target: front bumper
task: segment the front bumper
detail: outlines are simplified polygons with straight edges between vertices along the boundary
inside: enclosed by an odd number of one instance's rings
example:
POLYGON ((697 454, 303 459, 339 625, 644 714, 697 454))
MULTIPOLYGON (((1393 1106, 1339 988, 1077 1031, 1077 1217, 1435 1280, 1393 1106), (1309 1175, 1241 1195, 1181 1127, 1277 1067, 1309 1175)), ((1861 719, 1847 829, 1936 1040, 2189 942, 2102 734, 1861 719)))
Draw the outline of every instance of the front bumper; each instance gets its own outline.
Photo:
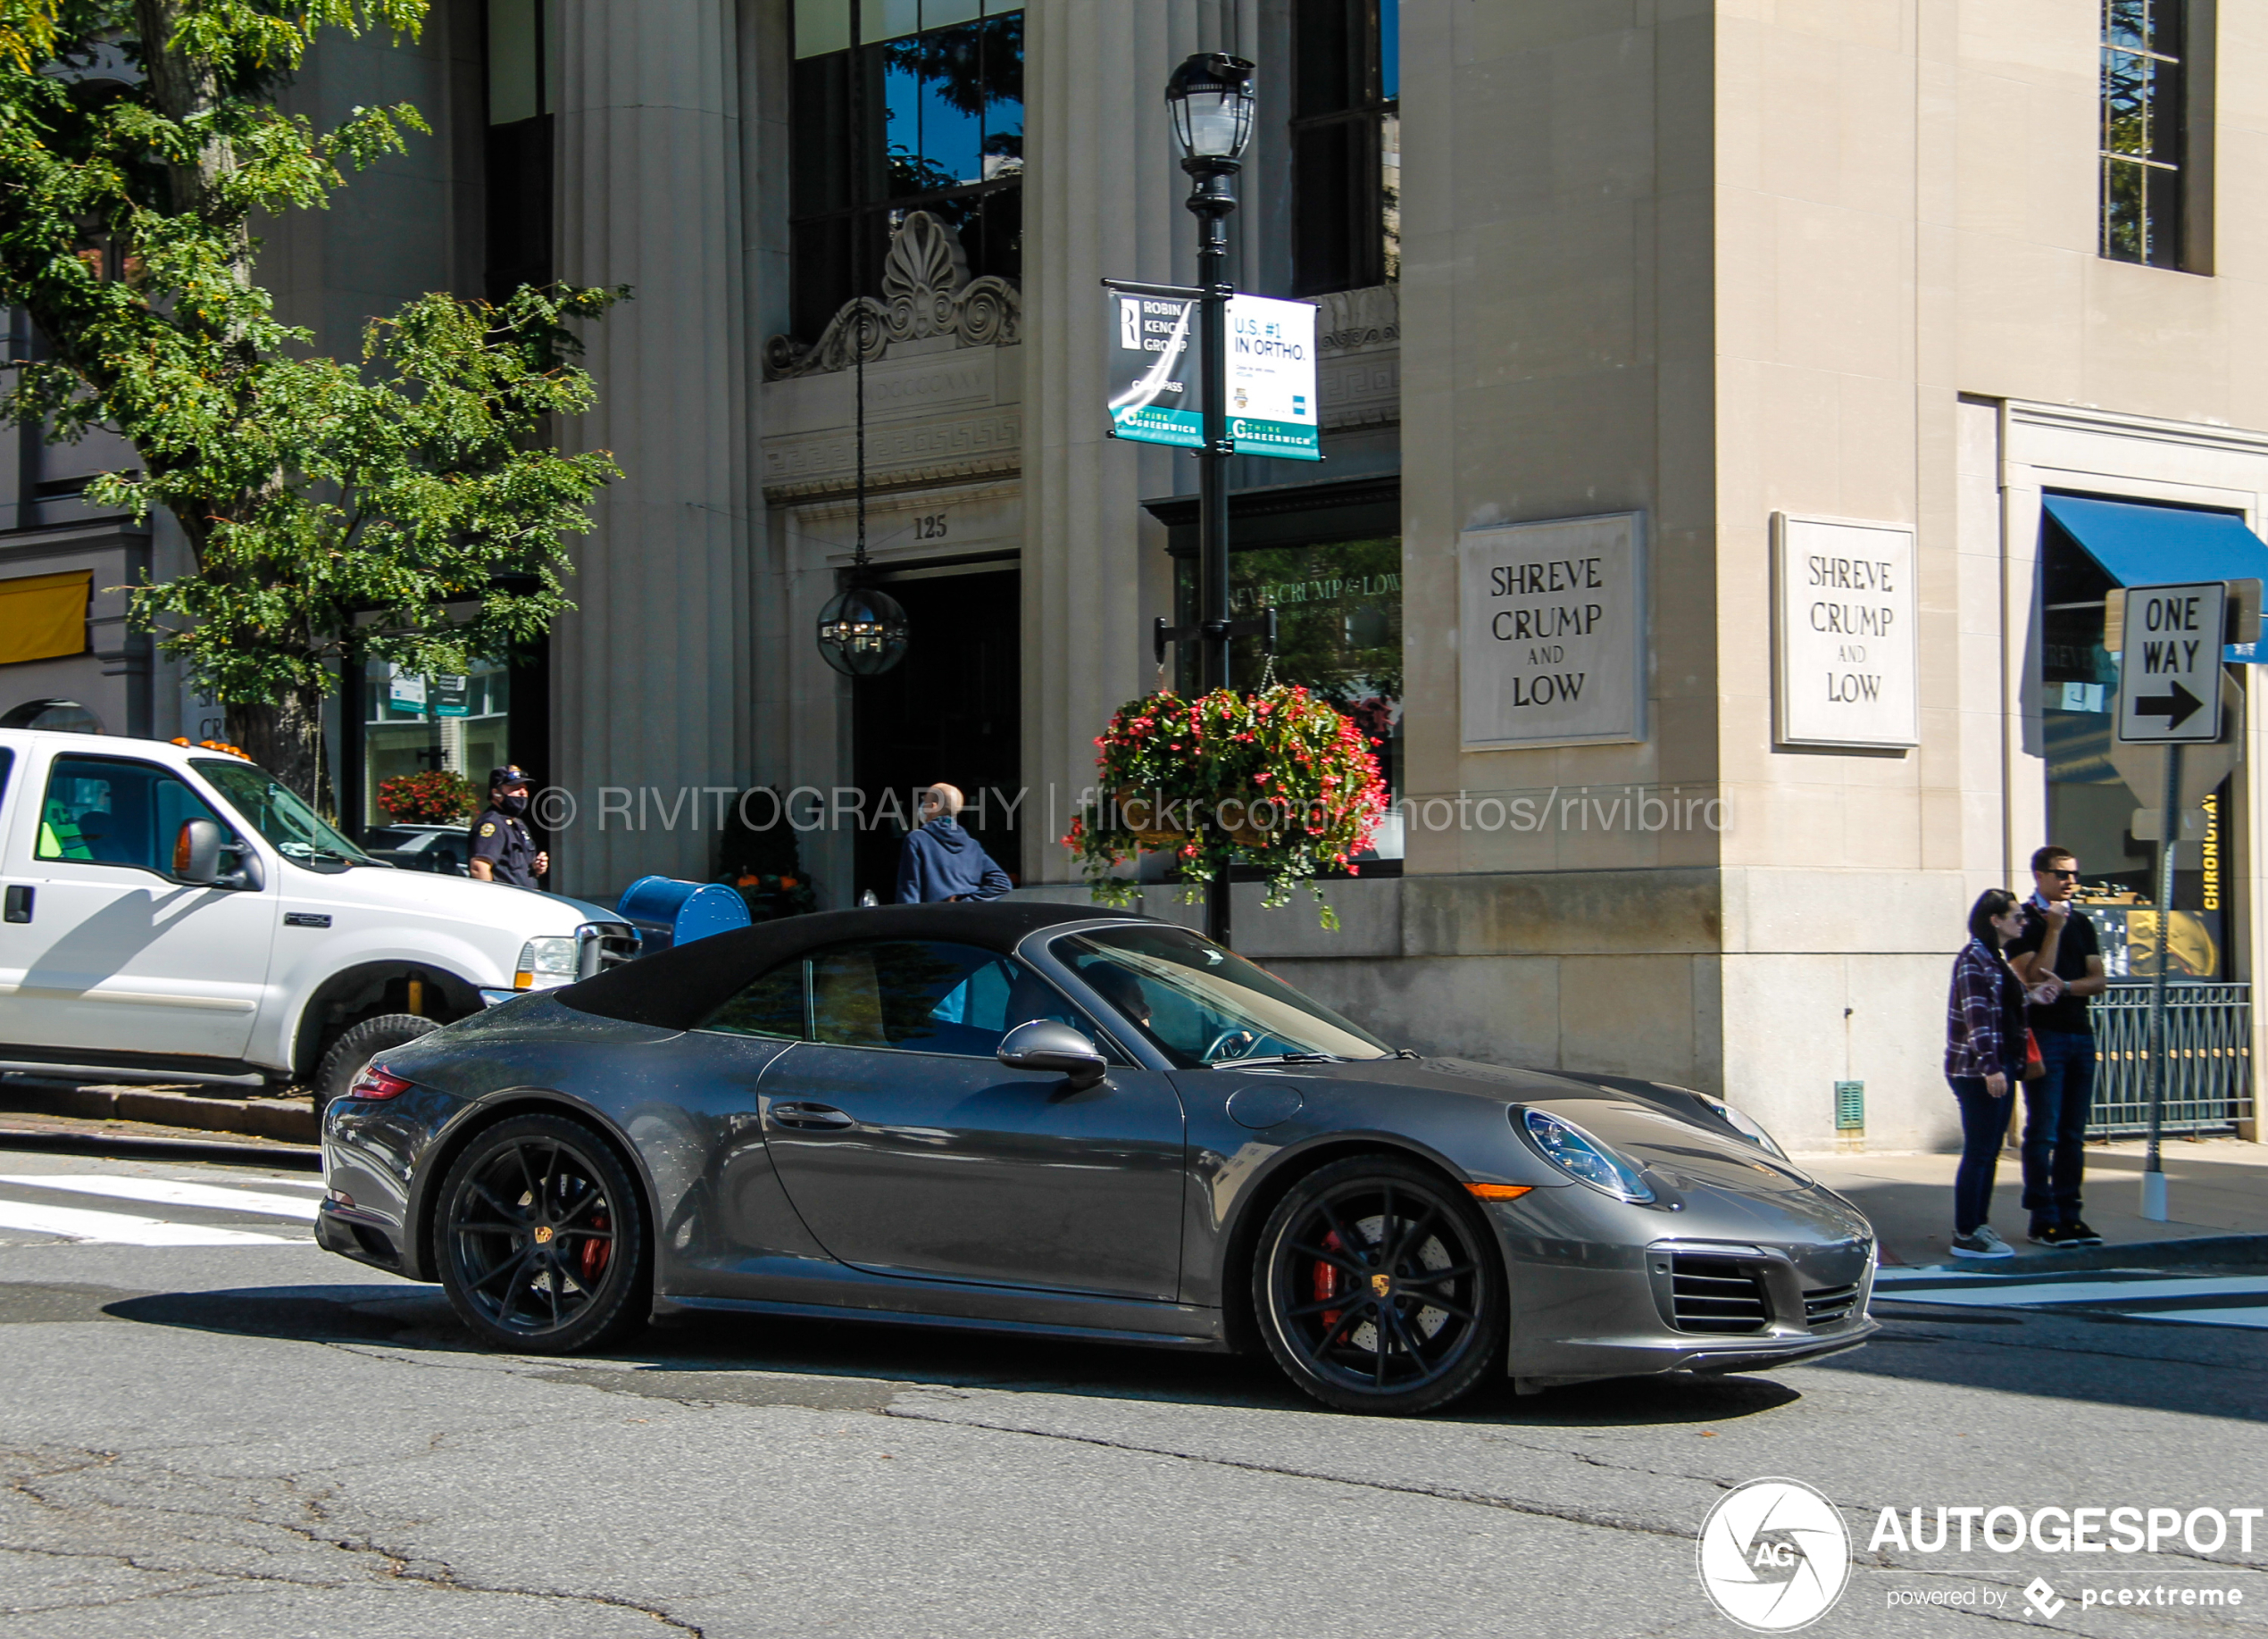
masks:
POLYGON ((1544 1188, 1491 1210, 1505 1248, 1513 1308, 1506 1369, 1523 1391, 1600 1378, 1681 1371, 1720 1373, 1774 1369, 1855 1348, 1880 1327, 1868 1314, 1877 1255, 1872 1227, 1839 1198, 1817 1189, 1764 1198, 1685 1193, 1676 1212, 1613 1202, 1588 1190, 1544 1188))

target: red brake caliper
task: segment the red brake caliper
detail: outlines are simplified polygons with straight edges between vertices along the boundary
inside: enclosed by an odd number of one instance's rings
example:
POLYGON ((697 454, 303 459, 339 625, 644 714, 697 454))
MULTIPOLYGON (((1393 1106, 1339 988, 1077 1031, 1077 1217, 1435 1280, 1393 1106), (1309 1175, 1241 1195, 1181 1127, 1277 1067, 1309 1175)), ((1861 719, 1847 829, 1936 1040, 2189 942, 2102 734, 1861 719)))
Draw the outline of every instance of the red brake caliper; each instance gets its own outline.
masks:
MULTIPOLYGON (((1314 1265, 1313 1282, 1313 1296, 1316 1301, 1326 1301, 1339 1295, 1343 1272, 1334 1265, 1319 1260, 1314 1265)), ((1325 1235, 1322 1244, 1326 1250, 1336 1252, 1344 1252, 1344 1244, 1335 1231, 1325 1235)), ((1342 1310, 1326 1310, 1320 1315, 1326 1333, 1338 1323, 1342 1310)))
MULTIPOLYGON (((578 1256, 580 1272, 585 1284, 595 1284, 606 1265, 612 1243, 587 1237, 578 1256)), ((593 1214, 591 1226, 594 1229, 604 1230, 609 1227, 607 1214, 602 1211, 593 1214)))

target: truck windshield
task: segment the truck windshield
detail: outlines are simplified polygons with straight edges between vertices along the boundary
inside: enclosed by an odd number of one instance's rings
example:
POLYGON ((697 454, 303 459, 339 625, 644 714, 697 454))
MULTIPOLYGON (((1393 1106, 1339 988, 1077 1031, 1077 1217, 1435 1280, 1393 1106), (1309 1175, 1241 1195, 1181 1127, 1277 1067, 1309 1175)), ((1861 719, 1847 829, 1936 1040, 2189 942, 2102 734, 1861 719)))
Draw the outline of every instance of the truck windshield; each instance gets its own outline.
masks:
POLYGON ((221 795, 231 809, 289 861, 310 869, 337 872, 354 866, 378 863, 314 813, 303 800, 264 770, 249 762, 220 759, 192 759, 192 765, 221 795))

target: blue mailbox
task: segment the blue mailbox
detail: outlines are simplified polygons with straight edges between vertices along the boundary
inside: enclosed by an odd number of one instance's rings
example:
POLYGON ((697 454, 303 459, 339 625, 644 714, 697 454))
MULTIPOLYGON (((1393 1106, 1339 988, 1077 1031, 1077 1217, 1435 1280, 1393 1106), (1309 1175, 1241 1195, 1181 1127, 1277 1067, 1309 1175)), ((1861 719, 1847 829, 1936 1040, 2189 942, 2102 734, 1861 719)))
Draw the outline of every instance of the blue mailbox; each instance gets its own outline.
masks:
POLYGON ((655 875, 638 879, 623 894, 617 909, 641 934, 640 954, 649 954, 711 936, 751 925, 747 904, 738 892, 722 885, 688 882, 655 875))

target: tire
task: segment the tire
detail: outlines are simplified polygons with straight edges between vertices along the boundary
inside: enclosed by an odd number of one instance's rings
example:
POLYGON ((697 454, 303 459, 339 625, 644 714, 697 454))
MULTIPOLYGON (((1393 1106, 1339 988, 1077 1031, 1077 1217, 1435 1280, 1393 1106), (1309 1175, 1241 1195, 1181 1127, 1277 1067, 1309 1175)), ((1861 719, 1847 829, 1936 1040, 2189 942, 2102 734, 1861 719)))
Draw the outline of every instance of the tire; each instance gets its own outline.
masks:
POLYGON ((1340 1411, 1411 1416, 1444 1408, 1472 1391, 1502 1363, 1507 1330, 1508 1290, 1495 1234, 1461 1189, 1432 1170, 1384 1154, 1334 1162, 1296 1182, 1271 1215, 1260 1236, 1253 1273, 1253 1313, 1277 1366, 1305 1394, 1340 1411))
POLYGON ((509 1119, 476 1135, 450 1167, 442 1183, 434 1220, 434 1260, 453 1310, 485 1346, 519 1353, 563 1354, 598 1347, 644 1325, 651 1308, 652 1267, 640 1193, 612 1148, 586 1123, 561 1115, 533 1114, 509 1119))
POLYGON ((321 1060, 313 1087, 313 1103, 319 1119, 332 1101, 345 1094, 371 1059, 440 1027, 438 1021, 412 1014, 376 1016, 358 1022, 338 1036, 321 1060))

